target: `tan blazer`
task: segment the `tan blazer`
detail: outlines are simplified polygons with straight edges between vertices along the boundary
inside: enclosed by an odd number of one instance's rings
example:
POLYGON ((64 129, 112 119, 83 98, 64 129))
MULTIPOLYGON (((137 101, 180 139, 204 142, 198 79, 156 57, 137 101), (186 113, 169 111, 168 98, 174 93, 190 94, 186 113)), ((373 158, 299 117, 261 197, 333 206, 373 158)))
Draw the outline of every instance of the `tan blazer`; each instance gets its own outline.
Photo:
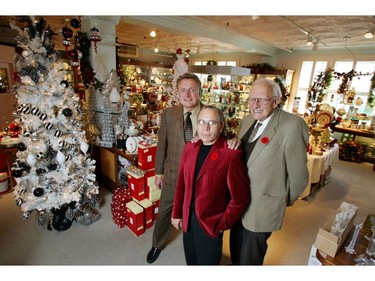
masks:
MULTIPOLYGON (((273 114, 266 128, 259 138, 247 162, 248 172, 251 188, 251 201, 250 206, 243 216, 242 221, 244 227, 254 232, 271 232, 280 229, 284 218, 286 207, 292 205, 304 190, 308 182, 307 155, 306 151, 308 143, 308 129, 306 124, 302 118, 289 113, 277 108, 273 114)), ((250 114, 242 119, 239 135, 240 140, 249 129, 255 120, 250 114)))

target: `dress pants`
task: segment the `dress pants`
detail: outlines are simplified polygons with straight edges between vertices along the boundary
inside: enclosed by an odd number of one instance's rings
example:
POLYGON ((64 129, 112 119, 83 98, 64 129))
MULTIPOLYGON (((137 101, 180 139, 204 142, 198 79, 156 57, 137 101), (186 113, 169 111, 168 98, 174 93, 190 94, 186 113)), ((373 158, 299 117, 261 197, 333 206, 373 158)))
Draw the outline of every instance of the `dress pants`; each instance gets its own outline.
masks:
POLYGON ((154 226, 152 242, 152 246, 161 250, 165 249, 166 244, 172 229, 171 221, 172 207, 173 207, 174 191, 172 188, 165 186, 164 185, 161 195, 159 207, 159 211, 154 226))
POLYGON ((222 239, 223 235, 221 233, 218 238, 213 238, 207 235, 200 226, 194 211, 193 210, 190 218, 188 231, 183 233, 183 243, 186 261, 187 265, 219 265, 222 255, 222 239))
POLYGON ((263 265, 264 259, 268 248, 267 241, 270 236, 271 236, 272 232, 254 232, 250 231, 243 227, 241 220, 239 220, 233 227, 230 231, 230 250, 232 263, 235 265, 263 265))

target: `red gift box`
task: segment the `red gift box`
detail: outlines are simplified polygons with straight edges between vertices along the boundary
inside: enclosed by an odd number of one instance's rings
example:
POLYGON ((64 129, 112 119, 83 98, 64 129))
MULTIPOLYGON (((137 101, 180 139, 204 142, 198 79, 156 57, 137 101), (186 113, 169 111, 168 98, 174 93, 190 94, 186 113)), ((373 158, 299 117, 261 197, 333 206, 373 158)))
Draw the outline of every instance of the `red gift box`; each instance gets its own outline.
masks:
POLYGON ((157 145, 156 143, 152 143, 150 144, 142 141, 138 143, 138 166, 144 170, 148 170, 156 168, 155 167, 155 157, 156 153, 157 145))
POLYGON ((131 201, 130 191, 123 187, 119 187, 114 191, 114 195, 112 197, 111 207, 112 219, 113 221, 118 227, 123 228, 127 223, 127 218, 126 203, 130 201, 131 201))
POLYGON ((143 208, 134 201, 131 201, 126 204, 127 214, 127 226, 132 233, 137 236, 139 236, 145 232, 144 221, 144 215, 143 208))
POLYGON ((133 198, 139 201, 140 201, 146 198, 145 189, 145 182, 144 171, 141 170, 133 167, 133 168, 127 170, 128 176, 128 188, 130 189, 130 193, 133 198))
POLYGON ((153 217, 155 216, 153 214, 154 210, 153 205, 151 201, 147 199, 144 199, 140 201, 135 201, 143 208, 144 212, 144 224, 146 229, 147 229, 153 226, 154 221, 153 217))

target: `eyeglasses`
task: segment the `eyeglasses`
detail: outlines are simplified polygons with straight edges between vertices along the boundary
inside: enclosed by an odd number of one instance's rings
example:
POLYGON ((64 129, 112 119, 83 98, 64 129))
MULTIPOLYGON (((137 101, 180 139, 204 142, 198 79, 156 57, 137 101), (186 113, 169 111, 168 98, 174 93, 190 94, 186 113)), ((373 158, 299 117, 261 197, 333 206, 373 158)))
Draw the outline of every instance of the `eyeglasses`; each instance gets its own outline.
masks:
POLYGON ((219 123, 218 122, 213 120, 207 121, 201 119, 199 120, 198 121, 198 125, 203 126, 201 127, 208 125, 210 127, 215 126, 219 123))
POLYGON ((257 102, 262 105, 266 105, 268 102, 274 98, 275 98, 277 97, 265 98, 254 98, 250 97, 248 101, 249 104, 252 105, 257 102))
POLYGON ((195 94, 199 93, 199 89, 197 88, 191 88, 185 89, 187 88, 181 88, 183 89, 179 89, 178 92, 181 94, 187 94, 185 93, 190 92, 190 94, 195 94))

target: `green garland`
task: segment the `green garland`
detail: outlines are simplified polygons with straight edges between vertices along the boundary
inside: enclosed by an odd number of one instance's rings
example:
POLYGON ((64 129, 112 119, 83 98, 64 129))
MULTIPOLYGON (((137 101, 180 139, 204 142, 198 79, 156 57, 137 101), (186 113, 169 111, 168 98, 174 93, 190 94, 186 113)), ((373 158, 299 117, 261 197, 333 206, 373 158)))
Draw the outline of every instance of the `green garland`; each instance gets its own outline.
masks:
POLYGON ((332 81, 333 75, 333 69, 329 68, 327 68, 324 72, 320 72, 317 76, 317 77, 313 84, 308 91, 307 95, 307 99, 306 108, 311 113, 309 114, 316 113, 319 104, 320 104, 327 93, 332 81))
POLYGON ((80 68, 82 81, 86 88, 86 89, 90 87, 91 84, 93 84, 94 88, 97 89, 101 88, 103 84, 99 80, 95 78, 95 73, 90 61, 90 52, 91 42, 88 38, 87 33, 85 32, 78 31, 75 40, 76 38, 76 48, 82 53, 82 57, 80 61, 80 68))

